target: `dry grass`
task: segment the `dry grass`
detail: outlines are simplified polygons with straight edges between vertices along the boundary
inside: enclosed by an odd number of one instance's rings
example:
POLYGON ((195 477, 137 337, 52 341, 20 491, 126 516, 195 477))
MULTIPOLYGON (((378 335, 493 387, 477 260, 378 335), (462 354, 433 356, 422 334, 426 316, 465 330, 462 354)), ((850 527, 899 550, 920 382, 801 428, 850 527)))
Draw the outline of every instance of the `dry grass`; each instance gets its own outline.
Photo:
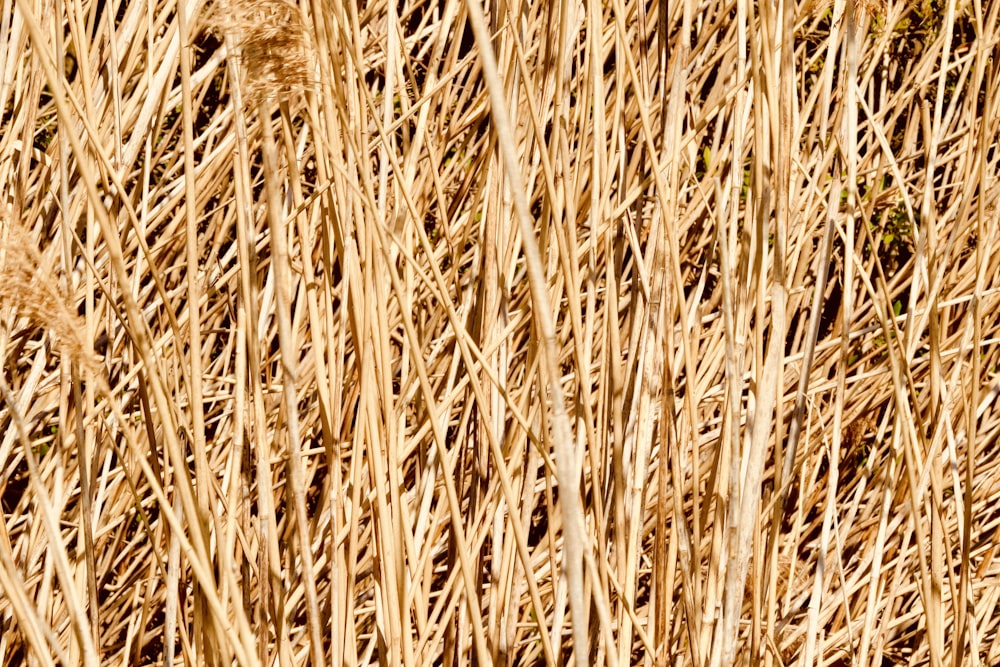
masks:
POLYGON ((230 0, 209 4, 12 0, 0 20, 0 354, 0 664, 532 665, 990 666, 1000 662, 1000 411, 1000 243, 997 164, 1000 2, 857 0, 513 3, 472 0, 292 4, 283 0, 230 0))

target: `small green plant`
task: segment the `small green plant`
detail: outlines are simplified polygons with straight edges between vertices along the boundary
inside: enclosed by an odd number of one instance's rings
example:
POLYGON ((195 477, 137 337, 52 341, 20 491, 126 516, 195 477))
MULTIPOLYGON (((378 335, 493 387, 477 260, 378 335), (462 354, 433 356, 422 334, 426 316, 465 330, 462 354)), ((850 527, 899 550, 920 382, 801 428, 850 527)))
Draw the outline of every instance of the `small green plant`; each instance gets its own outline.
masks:
POLYGON ((893 276, 912 254, 913 236, 913 226, 910 221, 906 208, 901 202, 888 211, 878 211, 872 217, 871 230, 878 246, 877 251, 878 258, 888 278, 893 276))

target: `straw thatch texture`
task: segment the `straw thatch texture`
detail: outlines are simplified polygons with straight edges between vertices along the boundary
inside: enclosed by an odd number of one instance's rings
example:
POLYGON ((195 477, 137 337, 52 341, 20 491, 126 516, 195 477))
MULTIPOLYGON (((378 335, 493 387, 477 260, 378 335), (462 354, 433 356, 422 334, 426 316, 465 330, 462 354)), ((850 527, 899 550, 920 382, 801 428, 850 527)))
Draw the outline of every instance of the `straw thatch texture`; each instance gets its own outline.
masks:
POLYGON ((997 165, 1000 2, 833 0, 519 3, 473 0, 375 2, 8 0, 0 22, 0 664, 509 665, 993 665, 1000 662, 1000 502, 1000 186, 997 165))

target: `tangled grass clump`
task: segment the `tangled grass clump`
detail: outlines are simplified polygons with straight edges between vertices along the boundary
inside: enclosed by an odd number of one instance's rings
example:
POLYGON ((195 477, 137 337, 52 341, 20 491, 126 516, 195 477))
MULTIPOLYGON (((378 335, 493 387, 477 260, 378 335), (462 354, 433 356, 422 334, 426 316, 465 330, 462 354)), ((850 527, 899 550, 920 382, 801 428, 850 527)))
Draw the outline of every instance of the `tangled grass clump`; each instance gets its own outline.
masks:
POLYGON ((220 0, 211 15, 216 30, 233 36, 233 43, 239 50, 245 75, 246 98, 251 101, 270 95, 288 96, 311 86, 314 80, 310 63, 312 51, 299 7, 285 0, 220 0))
MULTIPOLYGON (((72 312, 67 304, 67 296, 60 291, 60 282, 26 230, 12 222, 2 226, 4 237, 0 242, 0 304, 9 308, 14 322, 23 322, 22 318, 50 333, 58 344, 64 347, 71 360, 91 366, 95 361, 92 345, 89 350, 84 336, 84 323, 79 316, 72 312)), ((23 323, 16 327, 22 329, 23 323)))
POLYGON ((1000 664, 1000 502, 1000 262, 997 67, 1000 4, 943 0, 714 0, 571 2, 217 0, 213 3, 15 2, 0 38, 0 664, 333 665, 624 665, 863 667, 1000 664))

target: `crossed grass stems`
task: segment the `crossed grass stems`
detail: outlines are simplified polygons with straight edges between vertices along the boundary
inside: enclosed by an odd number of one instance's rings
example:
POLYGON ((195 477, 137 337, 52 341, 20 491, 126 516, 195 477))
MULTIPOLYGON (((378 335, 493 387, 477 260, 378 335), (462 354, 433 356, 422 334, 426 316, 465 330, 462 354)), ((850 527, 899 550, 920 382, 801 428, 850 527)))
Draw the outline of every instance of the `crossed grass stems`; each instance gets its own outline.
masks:
POLYGON ((998 653, 994 577, 997 369, 996 72, 988 57, 998 29, 998 3, 772 4, 726 3, 614 3, 492 5, 481 18, 474 2, 295 5, 261 0, 248 6, 21 3, 3 25, 0 166, 5 184, 2 297, 0 647, 5 662, 67 663, 566 664, 789 665, 995 664, 998 653))

